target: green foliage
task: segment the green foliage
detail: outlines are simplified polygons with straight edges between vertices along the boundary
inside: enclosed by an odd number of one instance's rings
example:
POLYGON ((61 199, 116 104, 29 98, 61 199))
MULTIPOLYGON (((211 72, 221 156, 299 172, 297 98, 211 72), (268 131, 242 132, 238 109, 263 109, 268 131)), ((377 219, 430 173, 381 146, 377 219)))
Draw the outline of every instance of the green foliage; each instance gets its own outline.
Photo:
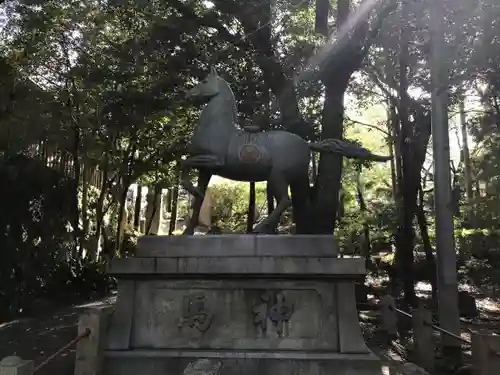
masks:
POLYGON ((80 296, 88 296, 108 291, 109 281, 103 274, 102 266, 84 263, 72 254, 72 238, 70 224, 71 212, 65 198, 72 196, 67 192, 73 190, 73 183, 49 168, 38 162, 22 156, 17 156, 4 161, 0 167, 1 197, 0 203, 3 214, 0 220, 0 244, 3 250, 2 261, 0 267, 0 298, 1 304, 0 316, 5 317, 10 314, 32 307, 35 298, 47 295, 64 299, 80 296))
MULTIPOLYGON (((219 227, 223 232, 234 233, 242 233, 246 232, 246 226, 248 210, 249 194, 249 183, 235 182, 225 182, 223 183, 217 183, 212 185, 209 190, 214 204, 213 216, 215 225, 219 227)), ((266 211, 266 199, 265 184, 256 184, 256 220, 262 217, 266 211)))

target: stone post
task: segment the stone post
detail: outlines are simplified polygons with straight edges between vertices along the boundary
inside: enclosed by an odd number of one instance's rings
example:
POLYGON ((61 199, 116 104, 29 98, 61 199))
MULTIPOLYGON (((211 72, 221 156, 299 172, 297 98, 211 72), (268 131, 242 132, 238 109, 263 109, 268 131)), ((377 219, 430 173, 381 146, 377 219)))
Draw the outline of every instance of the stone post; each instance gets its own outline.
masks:
POLYGON ((383 331, 387 334, 390 339, 397 337, 398 333, 397 324, 397 314, 395 310, 394 310, 396 306, 394 298, 390 295, 386 295, 381 298, 379 303, 381 310, 381 327, 383 331))
POLYGON ((23 360, 19 357, 15 356, 4 357, 0 362, 0 375, 34 375, 34 365, 33 361, 27 360, 23 360))
POLYGON ((422 301, 419 301, 418 308, 412 310, 412 315, 414 342, 414 352, 415 362, 424 369, 429 372, 433 372, 435 360, 435 344, 433 338, 432 325, 432 313, 424 307, 422 301))
POLYGON ((104 339, 109 323, 111 315, 114 310, 112 306, 106 306, 104 307, 92 308, 81 315, 78 325, 78 335, 84 333, 86 329, 90 329, 90 335, 86 338, 78 342, 76 346, 75 371, 74 375, 100 375, 102 367, 102 356, 104 348, 104 339))
POLYGON ((489 375, 498 374, 498 369, 500 366, 500 336, 496 335, 479 333, 480 332, 472 332, 472 348, 473 370, 473 375, 489 375))

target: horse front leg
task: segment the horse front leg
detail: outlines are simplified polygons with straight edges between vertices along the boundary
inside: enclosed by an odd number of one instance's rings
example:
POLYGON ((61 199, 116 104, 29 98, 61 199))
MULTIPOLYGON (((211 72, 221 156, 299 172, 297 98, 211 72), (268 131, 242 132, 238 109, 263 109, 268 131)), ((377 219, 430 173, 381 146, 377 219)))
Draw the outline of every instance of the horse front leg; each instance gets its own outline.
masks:
POLYGON ((196 197, 201 197, 203 200, 204 192, 200 188, 193 185, 191 181, 189 176, 189 172, 193 169, 212 169, 218 167, 222 165, 217 157, 212 155, 196 155, 187 158, 186 160, 181 161, 181 183, 182 187, 192 195, 196 197))
POLYGON ((205 193, 212 175, 210 170, 221 165, 217 157, 210 155, 197 155, 188 158, 182 162, 181 167, 182 173, 181 177, 182 185, 190 194, 194 196, 193 212, 186 228, 183 233, 185 235, 193 234, 195 229, 198 224, 200 210, 204 199, 205 193), (189 172, 195 168, 199 170, 198 186, 196 187, 193 185, 189 177, 189 172))
MULTIPOLYGON (((200 194, 194 194, 193 211, 187 226, 182 235, 190 235, 194 234, 194 230, 198 225, 200 212, 204 199, 206 190, 210 181, 212 174, 204 169, 200 169, 199 171, 198 186, 194 189, 200 194)), ((190 185, 194 188, 192 184, 190 185)))
POLYGON ((201 193, 199 189, 200 188, 195 187, 191 181, 189 174, 193 167, 191 164, 186 162, 188 159, 185 161, 181 162, 181 186, 189 193, 195 197, 199 197, 201 193))

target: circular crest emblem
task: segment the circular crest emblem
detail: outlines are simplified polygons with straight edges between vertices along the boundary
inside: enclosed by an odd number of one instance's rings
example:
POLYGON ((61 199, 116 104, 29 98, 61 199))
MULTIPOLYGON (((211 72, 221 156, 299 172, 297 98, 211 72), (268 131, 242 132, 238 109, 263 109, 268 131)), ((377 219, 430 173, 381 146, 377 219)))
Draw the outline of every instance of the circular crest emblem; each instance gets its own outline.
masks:
POLYGON ((260 149, 256 145, 250 144, 244 144, 240 149, 238 155, 239 160, 244 163, 255 163, 259 162, 262 157, 262 153, 260 149))

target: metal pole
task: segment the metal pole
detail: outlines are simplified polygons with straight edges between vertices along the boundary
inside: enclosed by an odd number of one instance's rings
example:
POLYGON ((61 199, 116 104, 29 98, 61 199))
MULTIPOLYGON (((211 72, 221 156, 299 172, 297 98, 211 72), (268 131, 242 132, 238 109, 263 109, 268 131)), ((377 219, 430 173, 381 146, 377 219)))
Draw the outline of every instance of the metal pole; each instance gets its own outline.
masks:
POLYGON ((47 365, 57 358, 59 356, 69 350, 70 348, 83 339, 89 337, 92 331, 88 328, 86 328, 83 333, 79 335, 74 339, 69 342, 64 346, 58 350, 53 354, 40 363, 34 370, 33 372, 35 373, 40 370, 47 365))
MULTIPOLYGON (((471 345, 471 341, 467 339, 460 336, 454 334, 440 327, 428 322, 424 321, 424 325, 426 325, 430 326, 434 329, 444 334, 445 335, 449 336, 466 344, 471 345)), ((406 311, 396 308, 389 307, 389 308, 406 317, 411 319, 412 318, 412 314, 406 312, 406 311)), ((500 357, 500 353, 495 351, 493 348, 489 347, 489 352, 497 357, 500 357)), ((468 330, 472 335, 473 331, 472 330, 468 329, 468 330)))
MULTIPOLYGON (((449 164, 450 159, 448 115, 448 86, 447 47, 444 35, 445 10, 442 0, 430 0, 430 19, 431 49, 430 66, 432 86, 432 126, 434 165, 434 197, 436 216, 436 237, 437 259, 438 293, 438 306, 439 326, 446 330, 460 337, 460 319, 458 305, 458 298, 456 264, 456 255, 454 243, 454 229, 452 205, 450 170, 449 164)), ((448 335, 442 334, 443 350, 459 360, 460 356, 460 342, 448 335)))
MULTIPOLYGON (((450 332, 440 327, 428 322, 424 321, 424 325, 428 325, 434 329, 444 334, 452 337, 460 341, 470 345, 471 343, 470 341, 460 336, 450 332)), ((394 310, 402 315, 403 315, 411 319, 412 315, 402 310, 395 308, 394 310)))

